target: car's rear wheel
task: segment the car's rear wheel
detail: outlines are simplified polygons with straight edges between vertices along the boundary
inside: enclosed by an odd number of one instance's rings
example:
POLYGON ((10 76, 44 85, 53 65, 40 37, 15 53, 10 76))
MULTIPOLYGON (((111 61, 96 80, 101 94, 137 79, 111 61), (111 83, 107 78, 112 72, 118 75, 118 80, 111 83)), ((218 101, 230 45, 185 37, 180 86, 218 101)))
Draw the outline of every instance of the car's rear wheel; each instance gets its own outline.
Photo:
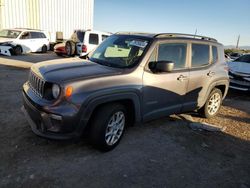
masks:
POLYGON ((73 41, 67 41, 65 45, 65 49, 67 57, 68 56, 73 56, 75 53, 75 45, 73 41))
POLYGON ((47 51, 47 46, 45 45, 43 45, 41 51, 42 53, 46 53, 47 51))
POLYGON ((203 117, 210 118, 216 116, 219 111, 220 108, 222 103, 222 91, 216 88, 214 89, 213 89, 208 98, 205 104, 199 111, 199 112, 203 117))
POLYGON ((123 105, 114 103, 115 104, 110 104, 103 106, 99 108, 94 116, 91 126, 91 134, 90 132, 91 140, 92 142, 95 147, 102 151, 107 151, 111 150, 117 146, 122 138, 127 120, 127 113, 125 108, 123 105))
POLYGON ((15 55, 21 55, 23 50, 22 51, 22 47, 20 46, 15 46, 14 48, 13 46, 13 51, 15 55))

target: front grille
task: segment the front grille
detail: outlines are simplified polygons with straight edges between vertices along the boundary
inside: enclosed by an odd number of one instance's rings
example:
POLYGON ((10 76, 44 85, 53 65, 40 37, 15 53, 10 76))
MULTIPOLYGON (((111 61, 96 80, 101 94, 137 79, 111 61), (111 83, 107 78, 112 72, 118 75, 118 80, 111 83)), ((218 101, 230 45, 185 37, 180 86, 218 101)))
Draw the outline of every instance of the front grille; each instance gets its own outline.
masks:
POLYGON ((44 97, 44 90, 45 84, 46 82, 42 79, 36 75, 36 74, 31 71, 30 70, 29 80, 29 84, 34 92, 40 97, 44 97))
POLYGON ((233 79, 243 81, 245 81, 242 76, 235 74, 229 71, 229 75, 233 76, 233 79))

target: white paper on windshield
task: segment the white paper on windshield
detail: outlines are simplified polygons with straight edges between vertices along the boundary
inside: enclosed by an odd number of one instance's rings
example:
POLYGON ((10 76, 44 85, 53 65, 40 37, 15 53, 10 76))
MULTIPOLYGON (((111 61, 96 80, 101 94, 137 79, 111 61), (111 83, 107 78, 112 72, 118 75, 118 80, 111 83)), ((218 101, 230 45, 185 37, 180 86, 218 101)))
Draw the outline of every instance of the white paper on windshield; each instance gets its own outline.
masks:
POLYGON ((129 44, 131 46, 136 46, 141 48, 145 48, 146 47, 148 43, 145 41, 136 40, 132 40, 129 44))

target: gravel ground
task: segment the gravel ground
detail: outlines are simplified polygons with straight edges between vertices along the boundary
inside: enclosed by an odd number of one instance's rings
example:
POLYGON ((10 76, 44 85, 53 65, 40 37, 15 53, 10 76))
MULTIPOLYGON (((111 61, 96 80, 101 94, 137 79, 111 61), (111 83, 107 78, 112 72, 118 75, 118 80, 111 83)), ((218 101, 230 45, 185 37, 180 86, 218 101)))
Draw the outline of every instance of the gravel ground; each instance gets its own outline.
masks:
POLYGON ((20 109, 22 104, 21 93, 21 88, 27 77, 29 70, 0 65, 0 120, 1 124, 0 135, 0 187, 126 187, 236 187, 245 188, 250 187, 250 99, 249 94, 235 91, 230 91, 218 116, 210 120, 199 118, 196 114, 186 115, 195 121, 204 122, 225 126, 226 130, 222 132, 194 131, 188 127, 189 121, 174 117, 168 117, 141 125, 128 128, 119 146, 113 151, 106 153, 98 152, 87 143, 86 139, 67 141, 56 141, 43 139, 33 134, 20 109))

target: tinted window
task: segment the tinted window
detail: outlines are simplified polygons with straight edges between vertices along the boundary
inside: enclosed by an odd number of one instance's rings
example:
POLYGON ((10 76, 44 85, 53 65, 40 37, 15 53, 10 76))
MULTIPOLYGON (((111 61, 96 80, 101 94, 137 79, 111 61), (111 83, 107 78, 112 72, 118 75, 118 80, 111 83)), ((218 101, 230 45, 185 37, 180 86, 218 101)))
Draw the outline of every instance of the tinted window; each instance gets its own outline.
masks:
POLYGON ((98 35, 96 34, 90 34, 89 37, 89 44, 96 44, 96 46, 99 42, 98 39, 98 35))
POLYGON ((43 33, 39 32, 31 32, 31 38, 35 39, 36 38, 46 38, 46 37, 43 33))
POLYGON ((102 41, 104 41, 107 37, 108 39, 108 35, 102 35, 102 41))
POLYGON ((243 62, 250 63, 250 55, 244 55, 240 57, 235 60, 237 62, 238 61, 239 62, 243 62))
POLYGON ((209 64, 209 45, 197 44, 192 44, 192 67, 197 67, 204 66, 209 64))
POLYGON ((217 47, 213 46, 212 47, 212 54, 213 60, 212 58, 212 63, 216 63, 218 59, 218 54, 217 47))
POLYGON ((83 42, 85 34, 85 32, 79 31, 77 33, 77 37, 80 42, 83 42))
POLYGON ((174 63, 174 69, 176 69, 185 68, 186 56, 186 52, 187 46, 186 44, 176 43, 168 43, 166 44, 161 44, 159 45, 158 54, 158 61, 173 61, 174 63))

